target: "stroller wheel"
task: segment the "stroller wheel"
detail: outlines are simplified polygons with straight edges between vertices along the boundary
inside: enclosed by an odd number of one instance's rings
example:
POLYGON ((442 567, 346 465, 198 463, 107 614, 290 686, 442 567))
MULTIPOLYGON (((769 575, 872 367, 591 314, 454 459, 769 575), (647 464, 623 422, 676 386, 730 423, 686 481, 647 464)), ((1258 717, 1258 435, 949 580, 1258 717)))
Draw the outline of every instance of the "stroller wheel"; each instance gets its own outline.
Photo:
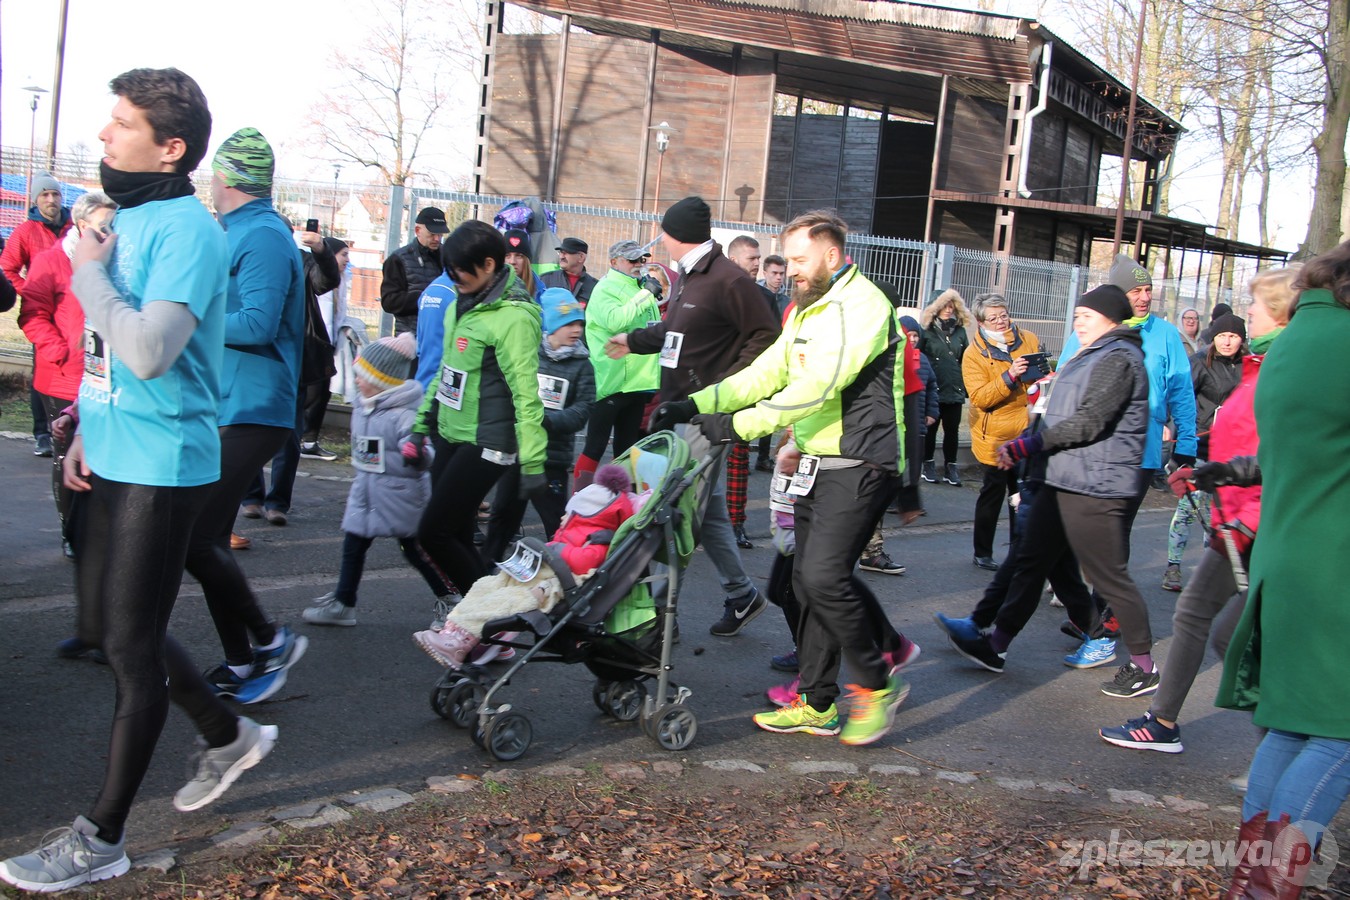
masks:
POLYGON ((611 712, 606 699, 607 693, 611 686, 611 682, 598 678, 593 686, 592 694, 592 698, 595 705, 601 712, 607 715, 611 712))
POLYGON ((662 748, 671 751, 678 751, 686 749, 691 746, 697 733, 697 721, 693 712, 682 704, 674 704, 661 709, 650 723, 650 734, 662 748))
POLYGON ((609 713, 620 721, 634 721, 640 715, 647 693, 643 684, 633 680, 626 680, 612 683, 606 692, 605 701, 609 713))
POLYGON ((446 711, 445 716, 453 725, 462 728, 469 728, 477 717, 479 707, 487 693, 482 686, 467 678, 457 683, 448 690, 445 702, 446 711))
POLYGON ((484 740, 490 753, 498 760, 511 761, 520 758, 528 748, 532 737, 532 728, 528 719, 523 714, 513 711, 496 715, 490 718, 484 732, 484 740))

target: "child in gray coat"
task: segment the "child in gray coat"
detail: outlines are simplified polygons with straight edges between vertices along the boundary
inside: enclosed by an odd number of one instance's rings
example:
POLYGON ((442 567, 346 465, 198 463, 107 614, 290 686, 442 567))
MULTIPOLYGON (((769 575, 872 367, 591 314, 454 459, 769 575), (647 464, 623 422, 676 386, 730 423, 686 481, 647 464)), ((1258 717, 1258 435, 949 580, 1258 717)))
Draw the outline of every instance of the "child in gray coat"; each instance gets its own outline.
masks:
POLYGON ((406 560, 423 576, 436 598, 433 615, 442 622, 459 594, 422 551, 415 536, 420 519, 430 495, 430 448, 418 459, 406 459, 400 448, 409 441, 424 390, 412 379, 416 345, 411 332, 394 337, 383 338, 363 347, 354 367, 359 396, 353 406, 351 421, 351 460, 356 472, 341 525, 345 534, 337 588, 317 599, 303 614, 304 621, 318 625, 355 626, 355 607, 366 554, 375 537, 395 537, 406 560))

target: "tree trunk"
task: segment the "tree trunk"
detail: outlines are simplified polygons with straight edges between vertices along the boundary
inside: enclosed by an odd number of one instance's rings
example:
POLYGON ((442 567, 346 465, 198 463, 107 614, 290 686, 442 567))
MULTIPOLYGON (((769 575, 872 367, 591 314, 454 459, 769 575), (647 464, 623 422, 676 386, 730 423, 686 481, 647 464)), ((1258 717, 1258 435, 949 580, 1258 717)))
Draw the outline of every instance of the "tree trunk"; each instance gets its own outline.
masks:
POLYGON ((1317 162, 1313 199, 1307 234, 1295 257, 1303 260, 1330 250, 1341 241, 1340 225, 1346 178, 1345 146, 1350 117, 1350 20, 1345 3, 1332 1, 1329 5, 1326 52, 1327 79, 1324 94, 1324 110, 1321 129, 1313 141, 1317 162))

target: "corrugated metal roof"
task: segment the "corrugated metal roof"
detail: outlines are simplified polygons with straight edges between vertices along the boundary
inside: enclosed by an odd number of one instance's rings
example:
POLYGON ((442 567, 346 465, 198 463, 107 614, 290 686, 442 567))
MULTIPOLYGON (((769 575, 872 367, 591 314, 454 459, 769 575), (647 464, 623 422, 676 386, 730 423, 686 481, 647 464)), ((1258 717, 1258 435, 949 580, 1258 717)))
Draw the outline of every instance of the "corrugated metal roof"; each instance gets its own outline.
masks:
POLYGON ((1025 19, 992 13, 971 11, 888 0, 722 0, 729 6, 784 10, 828 17, 876 23, 893 23, 1013 41, 1020 34, 1025 19))

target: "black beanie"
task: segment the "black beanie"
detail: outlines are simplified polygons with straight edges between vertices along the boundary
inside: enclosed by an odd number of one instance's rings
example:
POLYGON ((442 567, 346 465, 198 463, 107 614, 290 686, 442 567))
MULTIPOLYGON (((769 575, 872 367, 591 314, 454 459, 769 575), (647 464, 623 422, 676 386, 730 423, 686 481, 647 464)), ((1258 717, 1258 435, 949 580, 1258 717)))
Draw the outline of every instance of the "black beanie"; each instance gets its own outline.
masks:
POLYGON ((701 244, 711 239, 711 212, 709 207, 700 197, 695 196, 682 199, 669 208, 663 216, 661 224, 663 232, 681 243, 694 244, 701 244))
POLYGON ((1211 313, 1211 323, 1216 322, 1222 316, 1227 315, 1232 313, 1232 307, 1224 302, 1216 304, 1211 313))
POLYGON ((1075 305, 1089 308, 1118 323, 1123 322, 1133 316, 1133 311, 1125 292, 1119 287, 1113 284, 1104 284, 1080 296, 1075 305))
POLYGON ((1245 323, 1242 318, 1232 313, 1226 313, 1215 319, 1207 330, 1212 337, 1224 333, 1230 333, 1237 334, 1242 340, 1246 341, 1246 332, 1245 323))

